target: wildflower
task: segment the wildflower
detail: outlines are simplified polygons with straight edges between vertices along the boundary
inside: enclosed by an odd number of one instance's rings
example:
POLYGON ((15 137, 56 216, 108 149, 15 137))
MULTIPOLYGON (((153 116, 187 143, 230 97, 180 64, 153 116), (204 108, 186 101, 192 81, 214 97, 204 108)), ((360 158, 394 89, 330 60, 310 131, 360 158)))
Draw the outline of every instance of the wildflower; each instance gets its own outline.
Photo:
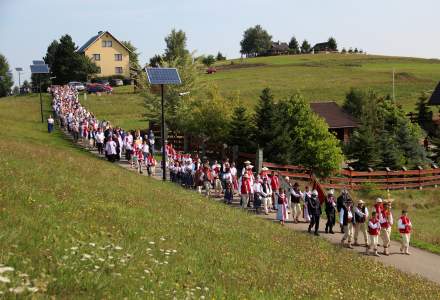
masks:
POLYGON ((74 250, 78 250, 78 247, 72 247, 69 249, 74 250))
POLYGON ((36 287, 27 287, 27 290, 30 292, 34 293, 38 291, 38 288, 36 287))
POLYGON ((94 243, 90 243, 88 244, 92 247, 95 247, 97 245, 94 243))
POLYGON ((83 254, 83 258, 86 259, 90 259, 93 257, 91 255, 87 254, 83 254))
POLYGON ((98 269, 99 271, 100 267, 96 265, 94 267, 97 271, 98 269))
POLYGON ((148 251, 149 251, 153 250, 150 248, 145 249, 148 251))
POLYGON ((154 245, 156 243, 152 241, 149 242, 150 245, 154 245))
POLYGON ((20 286, 15 288, 10 288, 9 291, 16 294, 20 294, 24 292, 25 291, 24 287, 20 286))
POLYGON ((3 283, 10 283, 10 279, 6 277, 2 276, 0 276, 0 282, 3 283))
POLYGON ((105 260, 106 259, 100 258, 98 258, 99 261, 104 262, 105 260))
POLYGON ((150 274, 150 271, 146 269, 143 271, 148 274, 150 274))
POLYGON ((161 241, 165 241, 165 238, 161 237, 160 239, 161 241))
POLYGON ((14 268, 13 267, 9 267, 5 266, 7 267, 0 267, 0 274, 4 273, 5 272, 10 272, 14 271, 14 268))
POLYGON ((118 250, 122 250, 122 247, 118 246, 114 246, 116 247, 113 249, 118 250))

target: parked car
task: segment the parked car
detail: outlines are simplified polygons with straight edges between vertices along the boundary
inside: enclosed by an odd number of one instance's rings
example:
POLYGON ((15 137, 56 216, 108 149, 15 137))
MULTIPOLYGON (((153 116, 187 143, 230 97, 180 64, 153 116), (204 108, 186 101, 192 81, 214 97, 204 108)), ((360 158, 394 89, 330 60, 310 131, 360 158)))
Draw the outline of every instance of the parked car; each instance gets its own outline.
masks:
POLYGON ((122 79, 111 79, 110 81, 110 85, 113 86, 122 86, 124 84, 122 79))
POLYGON ((68 85, 71 86, 75 87, 77 91, 84 91, 85 89, 85 88, 84 84, 80 82, 72 81, 73 82, 69 82, 68 85))
POLYGON ((216 73, 217 69, 216 71, 216 68, 212 67, 209 67, 206 71, 207 74, 212 74, 216 73))
POLYGON ((89 84, 87 87, 87 91, 89 94, 92 93, 104 93, 111 94, 113 90, 113 89, 111 86, 102 84, 94 83, 93 84, 89 84))
POLYGON ((105 85, 110 85, 109 81, 107 80, 100 79, 95 81, 92 80, 93 83, 105 85))

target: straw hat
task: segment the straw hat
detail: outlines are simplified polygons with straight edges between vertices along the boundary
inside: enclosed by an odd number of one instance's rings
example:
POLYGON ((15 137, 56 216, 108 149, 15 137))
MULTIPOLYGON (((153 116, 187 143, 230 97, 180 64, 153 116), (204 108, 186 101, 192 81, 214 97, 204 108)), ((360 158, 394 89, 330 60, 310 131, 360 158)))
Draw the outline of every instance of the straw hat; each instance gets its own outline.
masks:
POLYGON ((251 169, 255 166, 249 165, 247 165, 246 167, 247 169, 251 169))
POLYGON ((244 162, 244 164, 249 165, 252 163, 248 160, 244 162))
POLYGON ((383 202, 382 198, 378 197, 376 200, 376 203, 382 203, 383 202))
POLYGON ((359 200, 358 203, 359 204, 363 204, 366 203, 362 200, 359 200))
POLYGON ((266 167, 263 167, 262 170, 263 171, 267 171, 270 170, 266 167))
POLYGON ((285 179, 287 181, 291 180, 290 179, 289 176, 286 176, 285 179))
POLYGON ((330 189, 328 192, 328 194, 333 195, 334 195, 334 189, 330 189))

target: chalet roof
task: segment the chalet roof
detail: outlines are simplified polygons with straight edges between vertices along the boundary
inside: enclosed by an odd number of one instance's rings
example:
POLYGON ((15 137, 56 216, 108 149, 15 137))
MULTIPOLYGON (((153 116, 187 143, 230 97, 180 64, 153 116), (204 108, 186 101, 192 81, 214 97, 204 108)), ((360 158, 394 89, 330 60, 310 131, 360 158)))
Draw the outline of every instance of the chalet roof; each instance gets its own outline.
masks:
POLYGON ((284 51, 288 51, 289 49, 289 48, 288 44, 284 42, 279 42, 280 41, 276 42, 272 42, 271 50, 284 51))
POLYGON ((318 43, 314 45, 312 49, 322 49, 329 48, 329 43, 327 42, 321 42, 323 43, 318 43))
POLYGON ((110 32, 106 31, 99 31, 97 35, 93 36, 82 46, 77 50, 77 52, 82 53, 88 48, 97 40, 102 36, 105 34, 108 34, 123 47, 128 51, 131 52, 131 50, 126 47, 126 46, 113 36, 110 32))
POLYGON ((314 112, 321 117, 326 121, 330 129, 343 128, 354 128, 358 127, 358 121, 352 116, 348 113, 343 110, 336 102, 330 101, 332 102, 314 102, 310 103, 311 108, 313 112, 314 112))
POLYGON ((428 102, 428 105, 440 105, 440 82, 439 82, 432 94, 428 102))

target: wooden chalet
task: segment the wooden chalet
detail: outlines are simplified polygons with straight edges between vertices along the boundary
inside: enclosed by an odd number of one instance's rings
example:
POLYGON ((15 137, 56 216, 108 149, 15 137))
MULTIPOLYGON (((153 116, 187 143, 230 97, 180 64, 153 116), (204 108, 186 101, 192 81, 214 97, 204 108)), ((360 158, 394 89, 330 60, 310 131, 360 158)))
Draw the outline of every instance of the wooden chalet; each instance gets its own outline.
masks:
POLYGON ((332 101, 333 102, 316 102, 310 103, 311 108, 314 113, 321 117, 328 123, 329 131, 335 134, 335 136, 345 144, 348 143, 352 134, 354 129, 358 127, 358 121, 351 115, 343 110, 337 103, 332 101))
POLYGON ((268 55, 279 55, 288 54, 289 52, 289 47, 287 43, 278 41, 279 42, 272 42, 271 48, 268 51, 268 55))
POLYGON ((319 53, 323 53, 334 52, 334 50, 330 47, 328 42, 321 42, 323 43, 318 43, 311 49, 314 54, 319 53))

